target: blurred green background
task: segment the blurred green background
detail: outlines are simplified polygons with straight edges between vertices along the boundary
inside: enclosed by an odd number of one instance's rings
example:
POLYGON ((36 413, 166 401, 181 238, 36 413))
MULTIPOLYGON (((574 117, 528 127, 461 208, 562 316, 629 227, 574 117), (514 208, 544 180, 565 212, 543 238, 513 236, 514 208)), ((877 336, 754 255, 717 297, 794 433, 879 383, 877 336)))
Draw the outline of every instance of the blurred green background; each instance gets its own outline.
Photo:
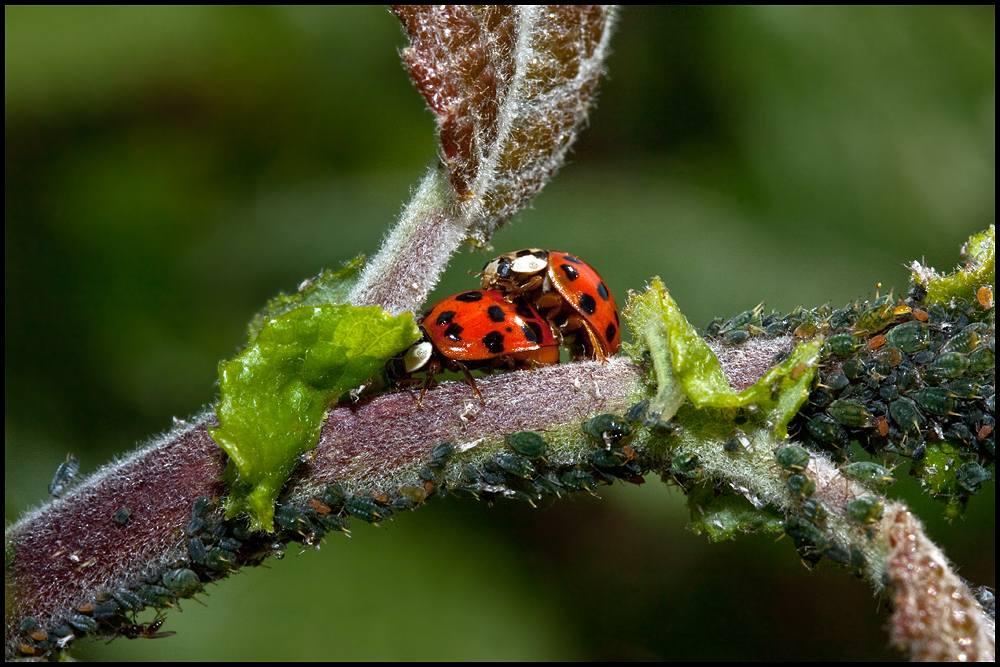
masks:
MULTIPOLYGON (((72 451, 86 473, 214 401, 217 362, 238 350, 249 318, 271 296, 361 253, 372 254, 435 154, 433 119, 397 60, 405 41, 394 17, 381 8, 9 7, 5 8, 5 512, 8 523, 44 499, 55 466, 72 451)), ((625 8, 597 106, 566 167, 528 209, 492 239, 497 252, 532 246, 570 251, 597 267, 619 298, 659 274, 696 327, 765 302, 767 309, 844 303, 877 289, 906 292, 905 261, 920 258, 944 270, 956 265, 960 243, 995 220, 995 13, 993 8, 822 8, 682 9, 625 8)), ((807 573, 789 542, 756 535, 715 546, 685 530, 687 512, 681 494, 651 478, 644 487, 617 487, 532 507, 438 500, 379 529, 357 525, 351 540, 334 535, 323 549, 240 573, 166 620, 175 638, 88 644, 78 655, 87 659, 682 660, 884 659, 890 657, 879 600, 865 584, 834 568, 807 573)), ((977 584, 995 585, 994 485, 989 483, 961 520, 946 524, 940 506, 922 497, 901 467, 893 494, 909 499, 964 575, 977 584)), ((490 253, 458 254, 433 299, 472 285, 490 253)))

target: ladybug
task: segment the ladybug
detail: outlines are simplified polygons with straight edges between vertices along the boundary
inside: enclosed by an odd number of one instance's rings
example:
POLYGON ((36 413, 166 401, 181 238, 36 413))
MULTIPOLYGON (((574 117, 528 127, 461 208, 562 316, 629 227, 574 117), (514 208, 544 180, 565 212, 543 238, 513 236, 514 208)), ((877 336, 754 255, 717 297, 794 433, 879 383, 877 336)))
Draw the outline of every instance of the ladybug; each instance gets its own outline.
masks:
POLYGON ((424 392, 434 376, 443 369, 462 372, 477 396, 481 396, 468 370, 475 368, 528 368, 559 363, 559 344, 549 324, 536 309, 522 299, 509 297, 498 290, 472 290, 447 297, 428 308, 419 324, 425 336, 405 352, 402 361, 405 376, 426 368, 428 372, 424 392))
POLYGON ((593 268, 578 258, 563 252, 534 249, 525 249, 502 255, 487 263, 481 274, 483 288, 503 290, 510 297, 524 297, 543 313, 559 334, 584 330, 581 342, 586 356, 604 361, 618 351, 620 344, 620 323, 616 303, 606 284, 593 268))

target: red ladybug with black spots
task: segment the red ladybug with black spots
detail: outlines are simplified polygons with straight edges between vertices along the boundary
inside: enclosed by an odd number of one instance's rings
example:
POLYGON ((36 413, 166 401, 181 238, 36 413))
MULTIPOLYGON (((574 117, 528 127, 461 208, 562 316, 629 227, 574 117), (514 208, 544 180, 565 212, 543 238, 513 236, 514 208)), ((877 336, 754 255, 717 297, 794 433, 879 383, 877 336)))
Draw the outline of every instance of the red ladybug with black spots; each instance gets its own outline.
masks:
POLYGON ((578 340, 584 351, 584 356, 604 361, 618 351, 620 344, 620 322, 616 303, 606 284, 593 268, 578 258, 563 252, 534 249, 525 249, 501 255, 488 263, 481 272, 483 288, 501 290, 511 298, 521 297, 533 304, 546 318, 560 334, 567 335, 579 332, 578 340))
POLYGON ((526 368, 559 363, 559 345, 548 322, 529 304, 518 298, 510 299, 502 292, 495 290, 472 290, 447 297, 427 309, 419 324, 425 335, 422 339, 408 349, 403 358, 404 373, 408 375, 421 370, 428 372, 425 390, 434 375, 445 369, 464 373, 475 394, 481 396, 468 370, 476 368, 526 368))

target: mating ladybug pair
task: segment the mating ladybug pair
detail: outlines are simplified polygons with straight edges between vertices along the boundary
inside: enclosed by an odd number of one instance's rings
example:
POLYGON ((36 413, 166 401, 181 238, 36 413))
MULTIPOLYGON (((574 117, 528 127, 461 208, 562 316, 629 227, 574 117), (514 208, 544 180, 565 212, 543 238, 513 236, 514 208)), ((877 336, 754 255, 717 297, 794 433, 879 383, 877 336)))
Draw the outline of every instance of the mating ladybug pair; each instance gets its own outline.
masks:
POLYGON ((575 337, 578 356, 604 360, 616 353, 620 344, 620 322, 614 298, 597 272, 578 258, 563 252, 525 249, 498 257, 487 264, 481 274, 483 289, 464 292, 439 301, 426 311, 419 324, 425 336, 405 353, 403 363, 406 375, 425 369, 429 379, 443 369, 463 372, 477 396, 478 391, 468 372, 469 368, 527 368, 558 363, 560 346, 567 335, 575 337))

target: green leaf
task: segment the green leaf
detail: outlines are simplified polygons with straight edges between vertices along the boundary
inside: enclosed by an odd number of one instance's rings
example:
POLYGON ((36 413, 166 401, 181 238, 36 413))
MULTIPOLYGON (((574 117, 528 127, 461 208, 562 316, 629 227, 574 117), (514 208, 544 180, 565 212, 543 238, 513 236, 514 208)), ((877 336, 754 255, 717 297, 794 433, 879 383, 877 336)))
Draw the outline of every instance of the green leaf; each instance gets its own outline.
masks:
POLYGON ((632 298, 624 314, 637 338, 634 343, 624 345, 626 352, 640 363, 647 350, 652 361, 657 387, 656 397, 650 402, 649 413, 657 419, 669 420, 687 397, 696 408, 735 408, 756 405, 766 414, 779 438, 785 437, 787 424, 806 400, 825 339, 818 336, 809 341, 799 343, 784 362, 772 368, 752 386, 739 393, 733 391, 715 354, 686 319, 659 279, 654 277, 646 293, 632 298))
POLYGON ((971 302, 976 302, 976 292, 979 287, 988 286, 995 290, 995 228, 992 224, 986 231, 971 237, 963 247, 962 252, 966 260, 966 265, 948 276, 939 276, 933 269, 914 262, 912 276, 912 282, 922 284, 927 290, 926 302, 933 304, 946 305, 956 299, 971 302))
MULTIPOLYGON (((235 358, 220 365, 221 400, 216 410, 221 428, 211 430, 212 437, 232 458, 226 474, 231 487, 226 516, 248 513, 254 530, 272 530, 274 505, 281 488, 299 461, 299 455, 315 447, 327 408, 383 368, 386 361, 416 341, 420 334, 409 312, 393 318, 377 307, 360 308, 328 304, 295 306, 275 317, 262 318, 250 345, 235 358)), ((281 297, 268 306, 279 313, 287 303, 278 301, 297 297, 281 297)), ((327 284, 305 294, 303 301, 329 288, 327 284)))

